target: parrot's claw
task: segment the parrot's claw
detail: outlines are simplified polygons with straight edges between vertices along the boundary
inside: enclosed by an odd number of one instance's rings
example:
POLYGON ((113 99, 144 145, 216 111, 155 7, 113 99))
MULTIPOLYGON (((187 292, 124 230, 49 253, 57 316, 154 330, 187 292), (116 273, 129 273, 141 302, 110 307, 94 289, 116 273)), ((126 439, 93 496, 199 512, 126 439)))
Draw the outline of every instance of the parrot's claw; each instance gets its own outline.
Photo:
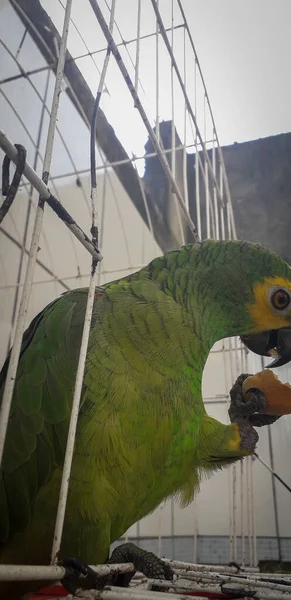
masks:
POLYGON ((70 594, 75 595, 79 588, 94 589, 102 589, 107 583, 108 575, 106 579, 99 575, 90 567, 77 558, 68 558, 59 562, 59 565, 65 568, 66 572, 65 576, 61 579, 61 583, 70 594))
POLYGON ((235 567, 237 569, 237 573, 239 573, 241 570, 241 566, 235 561, 230 561, 227 566, 230 567, 235 567))
POLYGON ((240 449, 244 451, 248 451, 248 453, 253 453, 259 438, 257 431, 253 427, 251 423, 250 423, 248 419, 241 419, 236 421, 236 426, 238 427, 240 438, 240 449))
MULTIPOLYGON (((66 573, 61 582, 68 592, 76 596, 77 589, 102 589, 107 585, 116 585, 120 587, 125 587, 129 585, 130 581, 134 574, 133 572, 127 573, 112 573, 105 575, 99 575, 90 567, 77 558, 68 558, 59 562, 60 566, 62 566, 66 569, 66 573)), ((144 550, 136 546, 132 543, 125 543, 116 547, 106 564, 133 563, 135 569, 141 572, 148 578, 155 579, 172 580, 174 574, 169 564, 165 562, 152 553, 144 550)))
POLYGON ((117 563, 125 563, 132 562, 136 570, 141 572, 147 577, 153 579, 172 580, 174 574, 170 565, 159 558, 154 554, 138 547, 134 544, 129 542, 130 543, 125 543, 115 548, 108 562, 112 564, 117 563))
POLYGON ((237 379, 230 391, 230 397, 231 399, 229 411, 229 416, 232 423, 236 423, 245 419, 253 426, 260 427, 260 426, 269 425, 276 421, 280 417, 264 414, 260 414, 266 409, 266 402, 264 394, 261 390, 254 388, 250 390, 249 399, 245 402, 242 392, 242 388, 244 381, 251 375, 247 374, 241 374, 237 379))

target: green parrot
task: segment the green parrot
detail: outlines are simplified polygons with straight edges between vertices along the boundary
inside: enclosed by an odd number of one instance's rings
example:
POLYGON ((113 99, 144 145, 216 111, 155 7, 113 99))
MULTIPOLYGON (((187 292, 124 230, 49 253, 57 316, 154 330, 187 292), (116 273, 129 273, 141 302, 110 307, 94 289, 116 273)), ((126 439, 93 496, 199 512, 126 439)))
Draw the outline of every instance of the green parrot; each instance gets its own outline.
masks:
MULTIPOLYGON (((207 415, 201 393, 203 368, 213 344, 222 338, 242 334, 248 342, 263 332, 273 332, 260 346, 261 355, 277 344, 276 332, 291 325, 291 271, 289 266, 275 254, 257 244, 245 242, 208 240, 201 243, 189 244, 156 259, 140 271, 96 289, 67 506, 60 558, 79 557, 87 564, 105 563, 108 559, 110 544, 121 536, 131 525, 151 512, 168 496, 177 495, 184 506, 191 502, 204 472, 209 473, 253 452, 258 436, 247 416, 260 411, 257 397, 243 404, 238 389, 234 398, 236 422, 226 425, 207 415)), ((0 490, 0 521, 1 563, 49 564, 72 399, 87 298, 87 289, 76 289, 65 293, 36 316, 24 334, 2 463, 0 490)), ((125 543, 114 551, 110 562, 134 561, 135 567, 150 575, 151 555, 125 543)), ((22 584, 0 584, 0 597, 17 598, 32 587, 31 582, 22 584)), ((170 577, 169 567, 156 558, 154 574, 170 577)), ((0 377, 0 394, 2 398, 8 364, 6 359, 0 377)), ((290 349, 281 339, 280 350, 282 357, 290 357, 290 349)))

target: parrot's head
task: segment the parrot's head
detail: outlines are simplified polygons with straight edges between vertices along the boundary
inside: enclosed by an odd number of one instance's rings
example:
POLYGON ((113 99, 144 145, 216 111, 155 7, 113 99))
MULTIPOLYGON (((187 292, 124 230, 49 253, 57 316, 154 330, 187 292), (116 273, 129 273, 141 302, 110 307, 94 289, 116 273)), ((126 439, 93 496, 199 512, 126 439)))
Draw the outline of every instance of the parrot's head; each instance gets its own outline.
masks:
POLYGON ((258 323, 260 330, 258 333, 245 334, 240 336, 242 341, 248 349, 257 354, 263 356, 273 357, 275 359, 267 366, 272 368, 282 366, 291 360, 291 284, 286 279, 274 278, 266 278, 264 285, 259 293, 259 288, 256 289, 255 299, 255 303, 249 307, 254 323, 258 323), (261 330, 266 320, 268 329, 261 330), (265 287, 267 288, 265 295, 263 292, 265 287), (261 309, 261 317, 258 316, 261 309), (263 301, 265 297, 268 301, 263 301))
POLYGON ((267 366, 277 367, 287 363, 291 360, 291 267, 276 254, 260 245, 249 242, 240 242, 236 241, 218 242, 208 240, 201 244, 201 259, 204 253, 210 253, 212 257, 211 261, 205 264, 205 276, 211 279, 212 309, 216 315, 216 323, 220 323, 224 329, 224 335, 219 338, 233 335, 239 335, 246 346, 252 351, 260 355, 272 357, 276 360, 267 366))

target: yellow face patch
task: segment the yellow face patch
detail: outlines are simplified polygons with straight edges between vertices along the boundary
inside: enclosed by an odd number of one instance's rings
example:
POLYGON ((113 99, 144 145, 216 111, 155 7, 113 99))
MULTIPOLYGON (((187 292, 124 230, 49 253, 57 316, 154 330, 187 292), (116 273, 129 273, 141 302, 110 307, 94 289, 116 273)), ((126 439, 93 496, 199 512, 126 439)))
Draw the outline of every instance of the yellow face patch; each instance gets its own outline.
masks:
POLYGON ((278 329, 283 327, 290 326, 291 318, 291 302, 288 310, 281 312, 272 307, 270 300, 270 288, 274 287, 286 290, 291 294, 291 281, 280 277, 268 277, 263 282, 255 284, 253 289, 254 297, 254 303, 248 305, 248 311, 251 316, 253 323, 252 333, 257 333, 265 330, 278 329))

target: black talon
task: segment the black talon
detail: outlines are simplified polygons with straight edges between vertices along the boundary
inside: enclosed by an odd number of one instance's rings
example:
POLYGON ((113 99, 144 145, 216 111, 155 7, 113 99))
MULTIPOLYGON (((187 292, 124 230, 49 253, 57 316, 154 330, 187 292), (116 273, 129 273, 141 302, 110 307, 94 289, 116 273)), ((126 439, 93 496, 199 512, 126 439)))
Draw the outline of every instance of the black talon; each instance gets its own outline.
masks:
POLYGON ((267 425, 270 425, 279 419, 282 415, 276 415, 278 416, 273 415, 263 414, 254 414, 249 417, 249 422, 255 427, 259 427, 267 425))
POLYGON ((228 564, 229 567, 235 567, 237 569, 237 573, 240 572, 241 568, 239 564, 235 561, 230 561, 228 564))
MULTIPOLYGON (((78 588, 87 589, 102 589, 106 585, 114 585, 127 588, 135 572, 127 573, 120 573, 116 572, 106 575, 99 575, 90 567, 78 558, 68 558, 59 562, 60 566, 65 567, 66 573, 61 582, 68 592, 75 595, 78 588)), ((133 563, 135 569, 141 572, 147 577, 153 579, 172 580, 174 574, 169 564, 165 562, 152 553, 142 549, 136 546, 132 543, 126 543, 116 547, 106 564, 133 563)))
POLYGON ((125 563, 132 562, 136 570, 142 572, 147 578, 155 579, 172 580, 174 573, 170 565, 151 552, 142 549, 129 542, 130 543, 125 543, 115 548, 110 558, 107 562, 112 564, 117 563, 125 563))
POLYGON ((241 374, 237 379, 230 391, 231 401, 229 411, 229 416, 232 423, 236 423, 237 421, 246 420, 252 425, 258 427, 271 424, 281 417, 279 416, 275 416, 262 414, 266 407, 266 402, 264 394, 260 389, 254 388, 249 390, 249 397, 247 401, 244 400, 242 393, 243 382, 249 377, 249 374, 241 374))
POLYGON ((229 588, 227 583, 222 582, 220 585, 221 593, 226 595, 228 597, 234 599, 234 598, 238 599, 249 598, 253 598, 254 594, 255 593, 248 590, 235 589, 229 588))
POLYGON ((58 562, 60 563, 58 564, 66 569, 66 575, 61 579, 61 583, 69 593, 76 595, 77 588, 95 589, 99 589, 108 583, 104 582, 101 586, 101 581, 103 578, 96 573, 92 568, 78 558, 68 558, 58 562))

